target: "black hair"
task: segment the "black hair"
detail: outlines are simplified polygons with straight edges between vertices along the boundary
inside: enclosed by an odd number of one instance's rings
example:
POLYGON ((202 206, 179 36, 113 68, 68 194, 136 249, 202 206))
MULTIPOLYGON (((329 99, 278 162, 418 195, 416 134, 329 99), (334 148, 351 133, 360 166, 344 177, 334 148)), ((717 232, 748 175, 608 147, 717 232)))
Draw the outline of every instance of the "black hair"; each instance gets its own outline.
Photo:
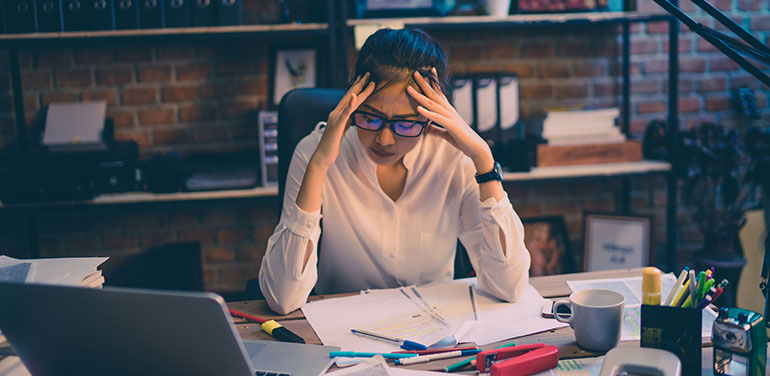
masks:
POLYGON ((437 84, 446 97, 450 98, 448 79, 448 65, 444 51, 436 41, 425 32, 416 28, 391 29, 385 28, 377 31, 366 40, 358 55, 352 80, 369 72, 371 80, 381 88, 391 84, 403 82, 408 84, 414 82, 413 74, 416 70, 431 83, 437 84), (431 72, 431 68, 436 68, 437 76, 431 72))

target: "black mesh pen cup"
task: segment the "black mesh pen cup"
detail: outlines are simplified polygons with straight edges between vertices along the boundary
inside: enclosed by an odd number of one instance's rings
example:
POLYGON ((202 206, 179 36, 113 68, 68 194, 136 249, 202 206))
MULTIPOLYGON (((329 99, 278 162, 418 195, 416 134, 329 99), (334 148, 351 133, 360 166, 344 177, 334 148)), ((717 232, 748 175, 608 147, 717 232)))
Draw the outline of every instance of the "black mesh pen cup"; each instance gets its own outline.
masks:
POLYGON ((679 358, 682 364, 682 376, 701 376, 701 347, 702 313, 700 309, 690 308, 681 308, 666 306, 642 305, 641 310, 641 347, 657 348, 672 352, 679 358))

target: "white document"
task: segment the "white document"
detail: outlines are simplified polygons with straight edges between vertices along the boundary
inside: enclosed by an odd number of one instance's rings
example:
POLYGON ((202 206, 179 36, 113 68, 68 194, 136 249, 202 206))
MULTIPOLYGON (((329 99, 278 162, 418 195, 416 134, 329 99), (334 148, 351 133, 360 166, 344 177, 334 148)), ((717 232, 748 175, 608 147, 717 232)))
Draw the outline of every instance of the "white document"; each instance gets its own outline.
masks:
POLYGON ((535 376, 599 376, 605 357, 601 357, 572 359, 560 360, 555 368, 535 374, 535 376))
MULTIPOLYGON (((621 338, 622 341, 640 339, 641 325, 641 295, 642 277, 630 277, 632 278, 612 279, 603 279, 576 281, 567 281, 568 285, 573 292, 594 288, 611 290, 622 294, 625 298, 625 310, 621 338)), ((710 309, 702 309, 702 337, 706 338, 711 335, 712 327, 717 314, 710 309)), ((661 274, 661 301, 665 300, 677 279, 673 273, 661 274)))
POLYGON ((58 103, 49 104, 46 116, 45 128, 43 138, 43 143, 47 145, 76 144, 97 144, 102 142, 102 131, 104 128, 104 124, 106 112, 106 101, 92 101, 88 102, 58 103))
POLYGON ((108 259, 108 257, 88 257, 29 259, 17 259, 6 256, 0 256, 0 269, 6 267, 14 265, 27 263, 31 264, 26 280, 18 282, 79 286, 84 279, 92 274, 96 269, 100 265, 108 259))
POLYGON ((477 103, 476 110, 478 111, 477 118, 478 123, 477 128, 478 132, 485 132, 493 129, 497 122, 497 82, 495 77, 476 77, 476 89, 477 103))
POLYGON ((339 346, 346 351, 387 352, 399 350, 397 345, 353 334, 350 329, 363 329, 428 345, 453 334, 464 322, 474 319, 468 285, 475 285, 475 299, 478 322, 463 340, 481 345, 561 327, 567 326, 552 319, 545 319, 540 316, 544 300, 532 286, 528 286, 524 294, 517 303, 506 303, 490 296, 478 287, 475 279, 465 279, 438 283, 417 287, 418 297, 412 292, 412 287, 366 291, 359 295, 311 302, 302 307, 303 313, 324 344, 339 346), (423 302, 427 302, 428 312, 423 302))
POLYGON ((499 84, 500 106, 500 125, 503 130, 509 129, 515 126, 519 120, 519 80, 517 76, 501 76, 499 84))
POLYGON ((453 84, 454 88, 454 106, 458 113, 465 122, 471 126, 474 127, 473 120, 473 87, 471 78, 459 78, 454 80, 453 84))

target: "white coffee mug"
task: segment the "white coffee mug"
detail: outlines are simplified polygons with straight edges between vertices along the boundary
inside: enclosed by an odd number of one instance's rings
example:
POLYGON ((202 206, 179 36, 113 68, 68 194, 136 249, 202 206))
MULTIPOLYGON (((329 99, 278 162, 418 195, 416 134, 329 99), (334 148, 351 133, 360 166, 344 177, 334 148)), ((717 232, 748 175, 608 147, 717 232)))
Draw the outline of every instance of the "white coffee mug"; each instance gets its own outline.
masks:
POLYGON ((599 351, 606 351, 618 345, 620 339, 625 300, 623 295, 614 291, 599 289, 586 289, 571 294, 568 300, 559 300, 552 307, 556 321, 567 323, 574 329, 576 339, 579 345, 587 349, 599 351), (558 308, 563 305, 569 306, 571 310, 571 315, 563 316, 558 314, 558 308))

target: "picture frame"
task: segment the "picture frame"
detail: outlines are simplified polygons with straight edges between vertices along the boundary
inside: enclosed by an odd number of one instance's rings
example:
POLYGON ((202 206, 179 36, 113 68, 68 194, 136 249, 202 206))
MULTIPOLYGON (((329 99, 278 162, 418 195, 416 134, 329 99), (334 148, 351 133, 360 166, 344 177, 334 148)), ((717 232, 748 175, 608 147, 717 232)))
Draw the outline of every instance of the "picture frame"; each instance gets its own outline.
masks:
POLYGON ((289 49, 274 49, 270 65, 271 87, 269 93, 269 101, 272 105, 277 106, 285 94, 294 89, 299 88, 312 88, 317 86, 318 80, 318 52, 316 48, 310 47, 298 47, 289 49))
POLYGON ((584 216, 584 271, 594 271, 633 268, 648 266, 650 263, 652 239, 652 217, 621 214, 586 212, 584 216))
POLYGON ((541 276, 576 272, 574 258, 565 221, 562 216, 546 216, 522 219, 525 235, 524 241, 531 258, 530 276, 541 276))

